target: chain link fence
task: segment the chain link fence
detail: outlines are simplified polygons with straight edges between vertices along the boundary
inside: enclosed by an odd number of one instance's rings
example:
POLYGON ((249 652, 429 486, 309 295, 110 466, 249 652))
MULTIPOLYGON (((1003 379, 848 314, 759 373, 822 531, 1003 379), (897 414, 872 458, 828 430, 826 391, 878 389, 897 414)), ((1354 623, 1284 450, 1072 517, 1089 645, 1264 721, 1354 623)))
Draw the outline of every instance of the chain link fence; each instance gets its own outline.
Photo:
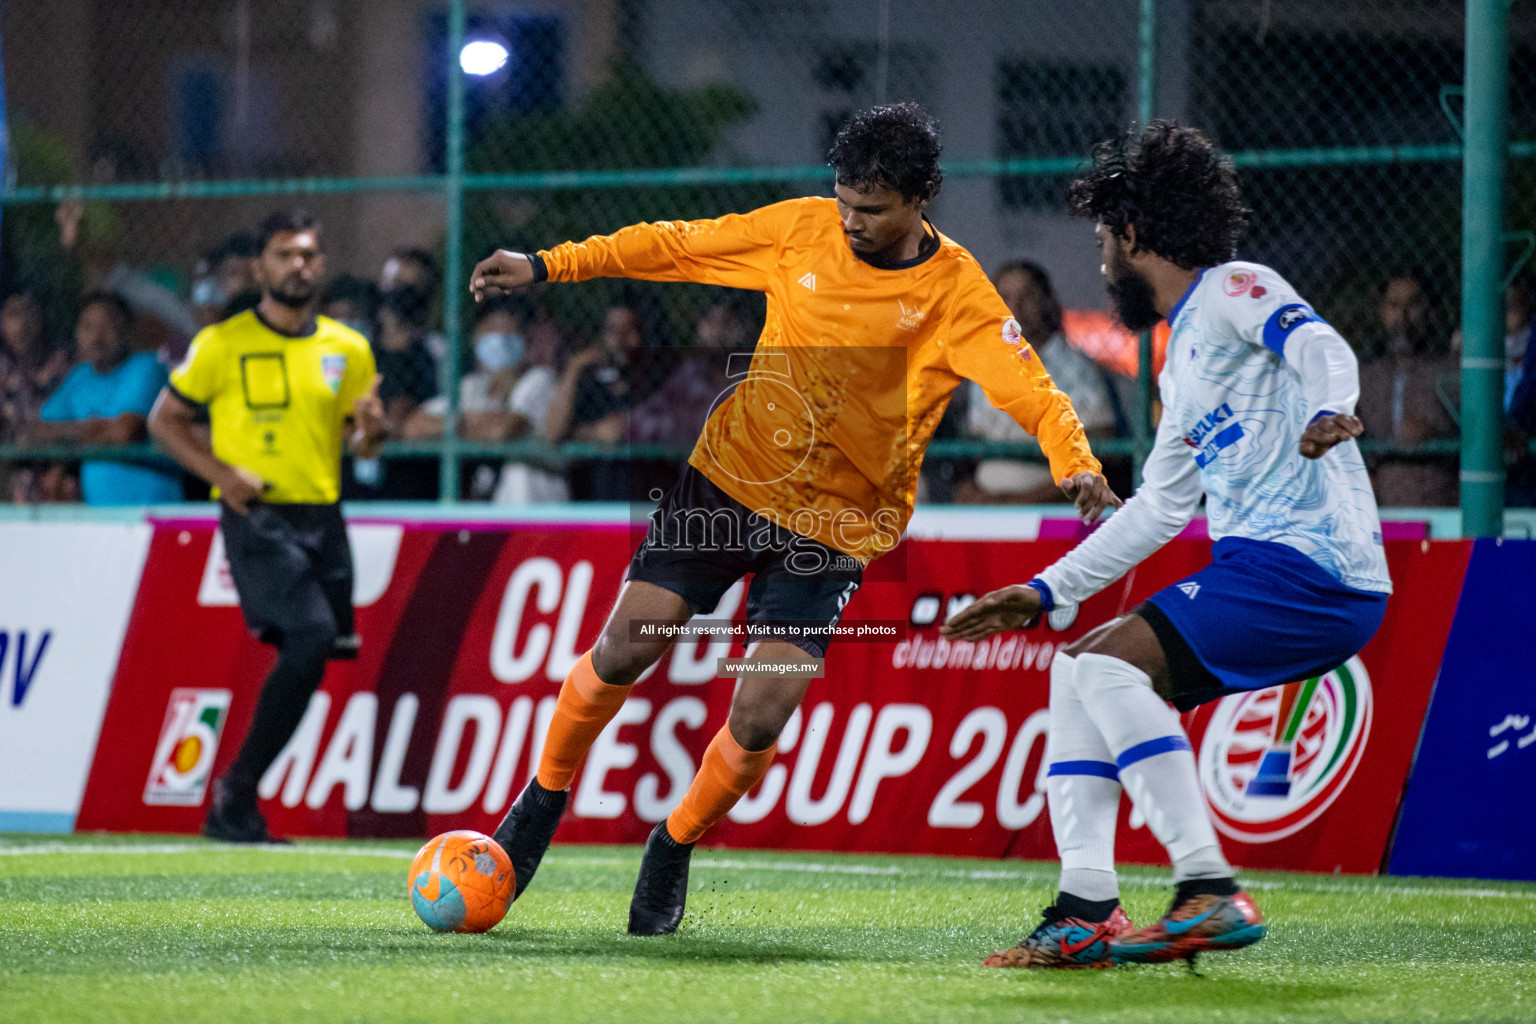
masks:
MULTIPOLYGON (((1411 367, 1410 396, 1362 395, 1377 461, 1406 467, 1387 503, 1453 504, 1459 396, 1455 369, 1462 223, 1460 113, 1465 8, 1443 0, 1146 0, 978 0, 960 7, 891 0, 584 0, 514 3, 408 0, 53 0, 0 8, 7 146, 3 206, 4 451, 11 500, 71 499, 78 451, 34 426, 61 364, 74 359, 82 295, 104 287, 134 307, 131 346, 172 365, 198 327, 250 304, 249 231, 272 208, 302 204, 321 219, 331 274, 324 310, 365 330, 379 355, 394 435, 382 463, 348 468, 348 498, 532 501, 625 497, 664 482, 693 443, 707 400, 699 366, 757 336, 763 298, 698 286, 609 281, 539 288, 491 309, 475 309, 462 293, 469 266, 495 248, 537 249, 644 220, 708 217, 831 190, 823 154, 845 117, 875 102, 917 100, 944 125, 946 179, 931 218, 991 269, 1026 259, 1045 269, 1064 309, 1064 341, 1094 359, 1092 374, 1070 373, 1078 406, 1105 409, 1093 431, 1122 492, 1140 452, 1137 341, 1111 323, 1089 227, 1066 216, 1065 186, 1093 143, 1122 131, 1145 110, 1203 128, 1234 156, 1254 219, 1240 255, 1276 266, 1356 347, 1366 366, 1397 360, 1364 380, 1389 389, 1411 367)), ((1035 450, 959 390, 924 469, 926 500, 1017 501, 1041 498, 1035 450)), ((1511 7, 1509 227, 1536 228, 1536 9, 1511 7)), ((1510 371, 1517 370, 1533 304, 1521 295, 1509 303, 1510 371)), ((123 450, 139 464, 164 467, 143 444, 123 450)), ((1512 447, 1511 484, 1530 469, 1512 447)))

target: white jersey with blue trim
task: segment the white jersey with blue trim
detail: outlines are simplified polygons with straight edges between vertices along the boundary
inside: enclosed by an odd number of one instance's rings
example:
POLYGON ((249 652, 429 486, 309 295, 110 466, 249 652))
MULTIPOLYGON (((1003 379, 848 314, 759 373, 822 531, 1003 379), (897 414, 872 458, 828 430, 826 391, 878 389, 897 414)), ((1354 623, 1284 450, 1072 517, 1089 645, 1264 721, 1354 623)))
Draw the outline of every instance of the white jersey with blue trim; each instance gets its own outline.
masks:
POLYGON ((1231 262, 1206 270, 1171 316, 1166 363, 1160 379, 1166 419, 1191 450, 1206 498, 1206 513, 1212 539, 1230 536, 1282 543, 1298 550, 1347 585, 1359 590, 1390 591, 1378 510, 1366 467, 1355 441, 1339 444, 1318 460, 1300 454, 1300 436, 1318 413, 1354 410, 1311 410, 1300 375, 1283 357, 1287 342, 1327 327, 1281 275, 1259 263, 1231 262))
POLYGON ((1154 446, 1136 494, 1099 529, 1036 579, 1057 604, 1075 604, 1099 591, 1176 535, 1197 511, 1203 493, 1211 538, 1238 537, 1289 545, 1352 589, 1388 593, 1392 588, 1382 544, 1380 521, 1370 480, 1356 441, 1339 443, 1315 460, 1300 454, 1300 439, 1311 419, 1326 413, 1353 413, 1358 391, 1357 363, 1345 343, 1276 271, 1262 265, 1234 261, 1205 270, 1169 315, 1171 333, 1159 382, 1164 406, 1154 446))

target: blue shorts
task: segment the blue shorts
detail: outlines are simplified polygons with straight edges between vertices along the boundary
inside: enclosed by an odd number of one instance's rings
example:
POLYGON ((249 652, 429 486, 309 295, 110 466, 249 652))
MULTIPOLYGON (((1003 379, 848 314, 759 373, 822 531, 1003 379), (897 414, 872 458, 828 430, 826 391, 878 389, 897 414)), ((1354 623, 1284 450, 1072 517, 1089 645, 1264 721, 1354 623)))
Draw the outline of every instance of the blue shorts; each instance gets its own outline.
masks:
POLYGON ((1243 538, 1224 538, 1214 543, 1212 565, 1153 595, 1138 611, 1160 636, 1173 678, 1173 704, 1183 712, 1231 692, 1249 691, 1311 678, 1338 667, 1363 648, 1379 628, 1385 614, 1388 594, 1349 588, 1299 551, 1286 545, 1243 538))

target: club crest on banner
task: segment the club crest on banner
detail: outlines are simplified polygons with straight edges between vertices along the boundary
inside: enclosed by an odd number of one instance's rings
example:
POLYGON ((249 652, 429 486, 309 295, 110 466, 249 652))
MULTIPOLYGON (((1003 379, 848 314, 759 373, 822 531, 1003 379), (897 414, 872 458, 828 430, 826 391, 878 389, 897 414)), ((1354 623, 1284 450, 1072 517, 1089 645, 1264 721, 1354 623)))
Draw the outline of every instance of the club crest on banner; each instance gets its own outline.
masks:
POLYGON ((1216 828, 1230 838, 1251 843, 1266 843, 1290 836, 1317 819, 1348 785, 1369 739, 1373 708, 1372 685, 1358 656, 1332 672, 1311 680, 1224 697, 1218 704, 1202 739, 1199 762, 1201 780, 1216 828))
POLYGON ((233 693, 226 689, 177 688, 171 693, 143 799, 145 804, 197 806, 201 804, 214 763, 221 734, 233 693))

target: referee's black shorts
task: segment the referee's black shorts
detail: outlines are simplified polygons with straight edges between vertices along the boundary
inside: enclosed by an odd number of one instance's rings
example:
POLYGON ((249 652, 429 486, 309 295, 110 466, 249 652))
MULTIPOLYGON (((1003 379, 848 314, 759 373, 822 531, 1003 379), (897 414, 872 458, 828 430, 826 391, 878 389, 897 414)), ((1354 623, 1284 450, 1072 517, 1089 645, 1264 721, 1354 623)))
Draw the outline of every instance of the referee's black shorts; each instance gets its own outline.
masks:
POLYGON ((747 592, 747 620, 754 639, 782 639, 818 658, 824 658, 832 629, 840 621, 845 606, 862 582, 862 564, 855 558, 763 519, 720 489, 690 465, 685 467, 679 480, 652 515, 645 538, 632 559, 626 578, 656 585, 681 596, 696 614, 713 612, 724 593, 744 575, 754 574, 747 592))
POLYGON ((278 504, 253 501, 247 516, 222 506, 220 523, 231 573, 247 627, 265 642, 280 643, 284 632, 331 627, 337 636, 347 637, 355 633, 351 599, 354 574, 352 556, 339 504, 278 504))

